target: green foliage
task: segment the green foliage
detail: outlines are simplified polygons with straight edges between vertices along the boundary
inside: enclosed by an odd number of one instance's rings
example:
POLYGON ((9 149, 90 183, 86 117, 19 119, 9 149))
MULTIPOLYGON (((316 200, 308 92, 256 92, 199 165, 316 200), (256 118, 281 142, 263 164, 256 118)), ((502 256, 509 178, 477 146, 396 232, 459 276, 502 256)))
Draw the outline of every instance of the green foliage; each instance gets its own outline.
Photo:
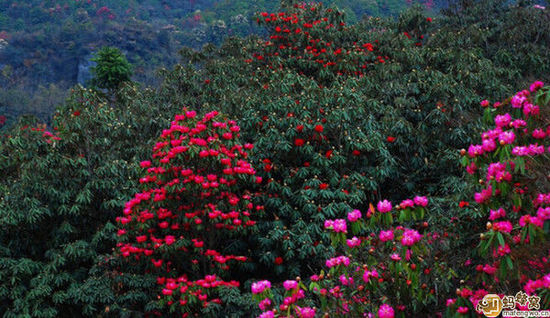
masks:
POLYGON ((92 61, 98 64, 91 69, 93 76, 90 83, 95 87, 107 89, 111 92, 124 82, 130 81, 132 73, 131 66, 124 55, 120 51, 118 48, 110 47, 102 47, 96 54, 92 61))
MULTIPOLYGON (((47 133, 44 125, 37 126, 36 121, 22 122, 7 132, 0 145, 0 170, 3 175, 0 185, 0 222, 3 230, 0 234, 0 311, 7 317, 26 315, 33 317, 72 317, 100 312, 117 301, 112 274, 105 265, 114 245, 116 234, 114 220, 134 191, 139 171, 136 162, 145 157, 149 142, 168 121, 161 115, 153 115, 148 102, 129 102, 141 95, 149 95, 150 91, 138 92, 137 87, 126 86, 121 89, 117 108, 108 107, 107 101, 92 91, 81 88, 75 89, 64 107, 60 108, 54 119, 54 134, 47 133), (134 135, 138 129, 141 136, 134 135)), ((128 294, 123 297, 140 297, 148 300, 150 296, 128 294)), ((160 107, 154 111, 171 112, 160 107)))

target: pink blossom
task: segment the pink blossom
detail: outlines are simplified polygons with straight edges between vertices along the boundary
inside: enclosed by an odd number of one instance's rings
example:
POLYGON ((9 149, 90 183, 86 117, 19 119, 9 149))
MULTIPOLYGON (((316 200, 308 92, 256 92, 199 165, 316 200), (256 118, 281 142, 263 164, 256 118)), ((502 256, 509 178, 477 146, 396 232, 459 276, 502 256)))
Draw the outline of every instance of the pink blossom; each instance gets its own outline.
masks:
POLYGON ((394 318, 394 309, 390 306, 387 304, 383 304, 379 307, 378 314, 379 318, 394 318))
POLYGON ((532 216, 528 215, 525 215, 520 218, 519 223, 520 226, 524 227, 528 224, 533 224, 534 226, 542 228, 543 226, 543 221, 537 217, 532 216))
POLYGON ((500 221, 502 222, 498 222, 494 223, 492 227, 494 231, 498 232, 509 233, 512 231, 513 227, 511 223, 512 222, 506 221, 500 221))
POLYGON ((335 232, 347 233, 347 224, 345 220, 343 219, 338 219, 334 220, 325 220, 324 225, 326 229, 331 229, 335 232))
POLYGON ((466 169, 467 173, 472 174, 474 174, 477 169, 477 167, 475 163, 475 162, 472 161, 471 164, 466 167, 466 169))
POLYGON ((482 150, 485 152, 491 152, 495 150, 496 148, 496 141, 495 143, 494 139, 484 139, 482 142, 482 150))
POLYGON ((481 204, 485 202, 491 198, 492 194, 492 187, 490 186, 488 186, 488 188, 482 190, 481 192, 477 193, 474 194, 474 198, 477 203, 481 204))
POLYGON ((499 210, 490 210, 490 213, 489 220, 493 220, 492 221, 497 219, 502 218, 506 216, 506 213, 504 209, 502 208, 497 209, 499 210))
POLYGON ((392 210, 392 206, 391 202, 387 200, 383 200, 378 202, 377 207, 378 211, 382 213, 386 213, 392 210))
POLYGON ((523 114, 527 117, 530 115, 539 115, 540 113, 540 108, 538 105, 534 105, 530 103, 526 103, 525 105, 524 103, 523 114))
POLYGON ((286 290, 291 290, 295 289, 298 285, 297 281, 293 280, 286 280, 283 284, 283 285, 286 290))
POLYGON ((351 277, 346 277, 346 275, 342 274, 339 278, 341 284, 345 286, 353 284, 353 278, 351 277))
POLYGON ((468 153, 469 157, 473 158, 477 156, 482 155, 484 151, 481 145, 470 145, 468 149, 468 153))
POLYGON ((513 131, 509 130, 511 131, 505 131, 500 134, 498 138, 501 145, 513 143, 515 139, 515 135, 513 131))
POLYGON ((469 310, 468 307, 458 307, 457 312, 461 314, 466 314, 468 311, 469 310))
POLYGON ((264 312, 259 316, 257 317, 260 318, 274 318, 275 316, 273 311, 268 311, 264 312))
POLYGON ((361 244, 361 240, 354 236, 352 239, 347 239, 346 241, 347 245, 349 248, 353 248, 359 246, 361 244))
POLYGON ((262 280, 264 281, 260 281, 252 283, 251 290, 253 294, 258 294, 262 293, 265 289, 267 289, 271 288, 271 284, 270 281, 266 280, 262 280))
POLYGON ((411 229, 408 229, 404 231, 402 239, 401 238, 401 243, 405 246, 411 246, 413 245, 420 240, 422 236, 415 230, 411 229))
MULTIPOLYGON (((536 81, 531 84, 529 89, 530 89, 531 92, 535 92, 536 91, 544 86, 544 83, 540 81, 536 81)), ((544 10, 545 8, 544 6, 536 5, 532 6, 535 8, 542 9, 544 10)))
POLYGON ((360 211, 356 209, 350 212, 349 212, 347 217, 350 222, 354 222, 361 218, 362 215, 360 211))
POLYGON ((350 260, 348 257, 344 256, 339 256, 337 257, 331 258, 326 260, 325 265, 330 268, 339 265, 349 266, 350 262, 350 260))
POLYGON ((533 130, 532 134, 533 138, 538 139, 542 139, 546 137, 546 132, 542 129, 541 128, 533 130))
POLYGON ((512 127, 516 129, 518 129, 526 127, 527 125, 526 121, 521 119, 515 119, 511 124, 512 127))
POLYGON ((550 219, 550 207, 542 208, 541 206, 537 211, 537 217, 542 220, 546 220, 550 219))
POLYGON ((363 279, 365 282, 369 282, 371 277, 376 278, 380 277, 379 276, 378 272, 374 269, 371 271, 365 270, 363 274, 363 279))
POLYGON ((510 114, 508 113, 507 113, 503 115, 497 115, 495 118, 495 125, 498 127, 503 128, 509 125, 512 119, 510 114))
POLYGON ((393 230, 389 230, 385 231, 381 231, 379 235, 379 237, 380 241, 384 242, 393 240, 394 239, 394 235, 393 230))
POLYGON ((515 108, 521 108, 526 100, 526 98, 525 97, 518 94, 516 94, 516 95, 512 97, 511 102, 512 107, 515 108))
POLYGON ((402 201, 400 205, 400 206, 402 209, 406 208, 410 208, 414 207, 414 201, 409 199, 402 201))
POLYGON ((268 298, 266 298, 259 302, 259 308, 263 311, 265 311, 272 303, 270 299, 268 298))
POLYGON ((390 258, 395 261, 397 261, 401 260, 401 257, 396 253, 394 253, 390 255, 390 258))
POLYGON ((483 266, 483 271, 488 274, 491 275, 492 275, 496 272, 497 268, 488 264, 487 264, 483 266))
POLYGON ((314 318, 315 316, 315 310, 314 308, 306 307, 301 307, 297 306, 296 310, 298 318, 314 318))
POLYGON ((175 237, 170 235, 165 237, 165 241, 166 245, 170 245, 174 243, 175 241, 175 237))

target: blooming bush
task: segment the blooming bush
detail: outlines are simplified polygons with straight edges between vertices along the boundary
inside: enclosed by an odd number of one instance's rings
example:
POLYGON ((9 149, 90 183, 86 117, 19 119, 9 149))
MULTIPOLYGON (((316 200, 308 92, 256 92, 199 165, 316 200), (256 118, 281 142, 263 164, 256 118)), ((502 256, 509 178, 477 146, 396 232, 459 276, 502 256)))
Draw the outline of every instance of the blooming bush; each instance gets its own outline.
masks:
MULTIPOLYGON (((268 13, 263 11, 257 19, 258 24, 266 26, 270 33, 269 40, 264 42, 264 46, 261 51, 254 52, 251 59, 247 59, 248 64, 253 62, 271 69, 291 68, 303 75, 312 77, 325 84, 329 84, 335 76, 348 75, 361 76, 365 75, 365 69, 372 63, 384 63, 389 57, 377 55, 376 48, 378 40, 374 38, 370 41, 356 38, 342 36, 350 31, 345 22, 343 12, 334 8, 325 8, 320 4, 313 3, 309 4, 302 3, 293 5, 288 12, 268 13)), ((377 33, 371 33, 372 37, 377 33)))
POLYGON ((548 183, 550 176, 548 155, 549 149, 550 123, 548 109, 550 102, 550 88, 537 81, 526 90, 521 91, 505 101, 492 104, 485 99, 480 105, 485 108, 484 119, 492 128, 482 133, 481 143, 470 145, 468 149, 462 151, 462 163, 474 182, 478 184, 478 190, 473 197, 479 206, 479 213, 487 218, 486 231, 479 234, 480 242, 476 249, 478 263, 472 263, 477 273, 476 281, 466 282, 465 286, 457 291, 459 297, 458 301, 452 299, 449 303, 450 310, 465 310, 475 308, 480 299, 488 293, 516 294, 520 289, 531 295, 538 294, 543 297, 540 308, 547 308, 550 303, 548 289, 550 285, 550 271, 548 235, 550 224, 550 199, 548 183))
POLYGON ((349 212, 346 219, 327 220, 324 224, 325 228, 331 232, 332 244, 340 252, 325 261, 325 268, 317 275, 311 276, 309 286, 299 278, 285 281, 283 285, 286 292, 282 303, 276 304, 274 300, 270 282, 266 281, 257 282, 252 285, 252 293, 263 313, 259 317, 314 317, 317 312, 331 317, 364 316, 372 316, 376 314, 380 317, 409 316, 423 312, 437 303, 436 288, 439 294, 450 287, 448 281, 454 276, 454 272, 448 268, 444 261, 436 256, 447 248, 449 239, 435 232, 428 231, 428 223, 423 221, 428 201, 426 197, 417 196, 413 199, 405 200, 394 208, 388 200, 378 202, 376 210, 372 205, 366 213, 356 210, 349 212))
POLYGON ((220 288, 240 286, 236 280, 226 281, 222 277, 230 277, 229 265, 233 262, 245 262, 247 257, 234 254, 243 251, 235 239, 248 232, 250 227, 254 226, 253 214, 262 208, 252 203, 253 193, 244 187, 251 182, 261 182, 261 178, 255 176, 255 171, 247 161, 247 151, 254 147, 250 144, 241 145, 238 141, 240 127, 233 121, 226 119, 216 111, 210 112, 198 119, 195 111, 186 111, 185 114, 175 116, 170 128, 163 131, 159 140, 153 148, 153 160, 141 162, 141 166, 147 173, 140 180, 143 190, 125 204, 123 216, 116 218, 120 226, 118 233, 120 240, 117 246, 121 256, 131 263, 145 262, 145 272, 158 273, 159 301, 162 306, 167 306, 169 312, 179 312, 186 316, 191 312, 196 312, 212 303, 221 303, 215 292, 220 288))

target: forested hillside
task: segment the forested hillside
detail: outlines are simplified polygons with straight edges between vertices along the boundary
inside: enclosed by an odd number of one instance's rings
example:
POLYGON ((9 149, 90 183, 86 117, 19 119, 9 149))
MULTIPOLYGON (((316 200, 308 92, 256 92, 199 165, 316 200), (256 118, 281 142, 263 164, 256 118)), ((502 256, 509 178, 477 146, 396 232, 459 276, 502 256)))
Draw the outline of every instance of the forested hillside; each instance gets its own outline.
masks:
MULTIPOLYGON (((22 95, 6 88, 8 95, 36 105, 57 105, 50 120, 29 116, 1 118, 0 169, 0 317, 26 317, 377 317, 478 317, 490 310, 489 299, 516 310, 550 310, 550 43, 550 9, 534 1, 459 0, 439 12, 423 6, 408 6, 394 16, 367 16, 354 22, 338 5, 284 1, 272 8, 260 1, 238 10, 257 10, 239 36, 228 37, 216 43, 184 48, 177 38, 187 36, 179 24, 165 28, 167 19, 152 5, 148 13, 163 23, 149 25, 132 18, 131 4, 146 6, 148 2, 122 2, 104 9, 77 0, 67 8, 48 5, 60 17, 78 7, 85 22, 64 29, 69 33, 87 26, 114 34, 111 42, 98 41, 87 86, 43 87, 39 95, 22 95), (137 48, 145 37, 166 31, 170 45, 151 44, 144 52, 153 58, 143 61, 128 46, 126 24, 116 22, 126 13, 126 20, 152 29, 132 38, 137 48), (173 56, 172 63, 153 76, 154 57, 173 56), (64 103, 52 102, 66 94, 64 103)), ((172 10, 192 12, 185 22, 209 25, 207 14, 222 4, 196 1, 172 10), (198 19, 191 4, 204 6, 198 19)), ((27 79, 40 70, 40 63, 27 62, 29 69, 19 74, 27 79)), ((43 28, 22 27, 19 35, 42 34, 43 28)), ((8 35, 5 50, 11 50, 16 32, 8 35)), ((49 63, 64 55, 52 49, 49 63)), ((68 34, 66 42, 76 41, 81 37, 68 34)))
MULTIPOLYGON (((236 1, 202 0, 168 1, 150 0, 146 1, 80 0, 34 0, 24 1, 0 0, 0 114, 9 117, 8 122, 20 114, 31 113, 45 120, 49 119, 56 105, 66 98, 66 90, 77 83, 84 85, 90 78, 90 67, 94 65, 90 60, 99 47, 107 45, 115 46, 122 50, 134 66, 134 80, 149 85, 159 84, 155 71, 162 67, 170 67, 179 60, 177 51, 184 46, 199 48, 208 43, 220 44, 227 36, 244 36, 250 34, 265 34, 265 30, 257 26, 254 15, 262 10, 276 10, 279 6, 279 1, 236 1)), ((414 2, 402 0, 370 1, 352 1, 339 0, 327 2, 336 4, 345 10, 347 22, 357 22, 363 15, 386 16, 395 15, 414 2)), ((438 2, 426 1, 426 7, 435 8, 438 2)))

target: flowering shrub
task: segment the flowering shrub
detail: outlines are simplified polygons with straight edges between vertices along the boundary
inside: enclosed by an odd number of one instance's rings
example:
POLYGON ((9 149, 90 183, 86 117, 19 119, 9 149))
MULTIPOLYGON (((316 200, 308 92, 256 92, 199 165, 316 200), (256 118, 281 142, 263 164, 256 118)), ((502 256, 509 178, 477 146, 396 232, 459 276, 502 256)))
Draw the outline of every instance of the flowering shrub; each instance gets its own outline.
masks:
POLYGON ((480 105, 485 108, 484 119, 493 127, 481 134, 482 139, 480 144, 469 145, 468 150, 462 150, 462 162, 468 173, 478 185, 478 191, 474 196, 475 202, 479 205, 480 213, 487 218, 486 231, 480 234, 480 241, 476 250, 479 257, 479 264, 473 264, 477 273, 477 283, 474 287, 466 286, 457 291, 459 297, 458 301, 452 299, 449 303, 450 310, 459 310, 466 311, 475 307, 481 298, 488 293, 514 294, 522 289, 529 295, 538 294, 543 297, 540 308, 546 308, 550 303, 548 289, 550 285, 550 271, 548 235, 550 212, 550 198, 548 185, 549 171, 548 151, 550 130, 549 114, 547 108, 550 103, 550 88, 537 81, 526 90, 521 91, 505 101, 492 104, 485 99, 480 105))
POLYGON ((325 268, 317 275, 313 275, 308 287, 300 278, 285 281, 283 285, 286 291, 282 304, 275 304, 269 281, 256 282, 252 286, 252 292, 263 313, 259 317, 314 317, 317 312, 331 317, 364 316, 372 316, 376 314, 380 317, 409 316, 423 312, 430 306, 437 303, 436 288, 443 290, 450 287, 439 279, 450 280, 454 274, 436 255, 448 247, 448 238, 427 230, 428 224, 423 220, 428 202, 426 197, 417 196, 413 199, 406 200, 394 208, 388 200, 378 202, 376 210, 372 205, 366 213, 356 210, 349 212, 346 219, 327 220, 324 224, 326 229, 331 232, 332 244, 340 252, 325 261, 325 268), (312 300, 316 307, 311 307, 312 300))
POLYGON ((224 281, 223 277, 229 276, 229 265, 233 262, 244 262, 248 258, 234 254, 242 250, 232 248, 232 240, 247 232, 255 223, 251 215, 262 208, 251 203, 254 194, 241 188, 250 181, 261 182, 261 178, 255 176, 255 171, 247 161, 247 150, 253 149, 251 144, 242 145, 238 141, 240 127, 233 121, 226 119, 215 111, 208 113, 199 119, 194 111, 187 111, 176 116, 169 129, 165 129, 153 149, 153 161, 143 161, 140 166, 148 172, 139 180, 144 189, 125 205, 123 216, 118 217, 120 241, 117 245, 120 255, 130 262, 145 262, 146 271, 158 273, 159 297, 161 305, 168 307, 170 312, 179 312, 186 316, 191 312, 196 312, 212 303, 220 303, 220 299, 216 297, 216 291, 222 287, 234 287, 240 284, 236 281, 224 281))

